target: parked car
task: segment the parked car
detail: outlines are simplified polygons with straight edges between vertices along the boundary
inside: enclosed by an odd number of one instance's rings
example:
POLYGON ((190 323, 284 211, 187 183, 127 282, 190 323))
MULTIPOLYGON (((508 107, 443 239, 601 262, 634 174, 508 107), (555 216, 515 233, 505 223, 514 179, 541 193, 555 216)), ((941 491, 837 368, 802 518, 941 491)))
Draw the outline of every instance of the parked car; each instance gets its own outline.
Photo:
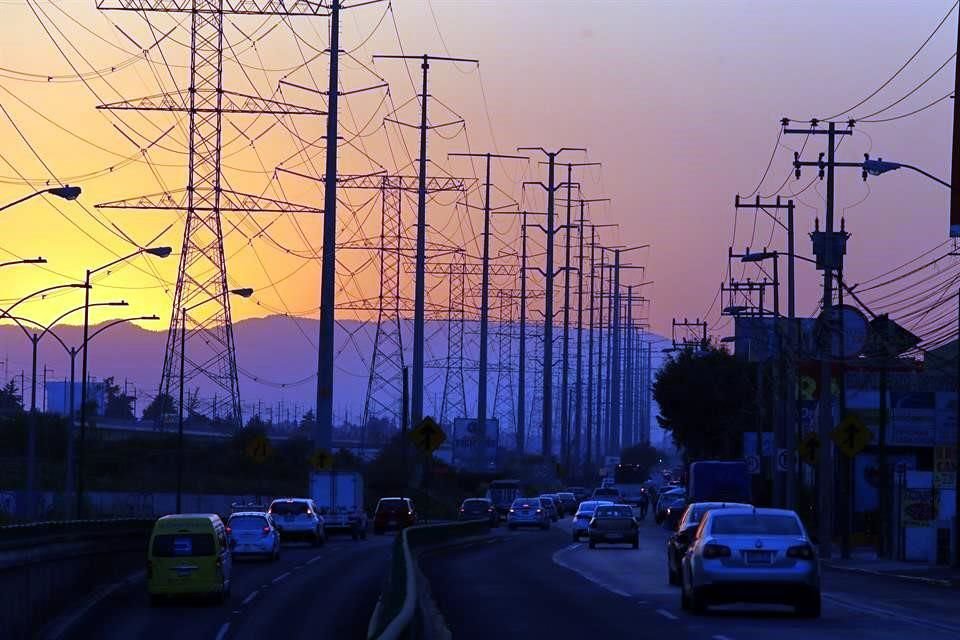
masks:
POLYGON ((288 539, 306 539, 316 546, 323 544, 326 540, 326 534, 323 517, 319 513, 312 499, 306 498, 281 498, 273 501, 268 509, 268 513, 272 518, 274 525, 279 531, 281 538, 288 539))
POLYGON ((410 498, 398 497, 386 497, 379 500, 377 504, 374 516, 374 532, 379 535, 388 530, 401 530, 417 523, 417 516, 413 502, 410 498))
POLYGON ((490 500, 485 498, 470 498, 463 501, 459 510, 459 520, 475 520, 486 519, 491 527, 499 527, 499 516, 490 500))
POLYGON ((572 534, 574 542, 578 542, 583 536, 588 536, 589 524, 594 514, 594 512, 598 506, 606 506, 615 504, 609 501, 591 501, 593 500, 580 503, 579 507, 573 519, 572 526, 572 534))
POLYGON ((231 552, 234 557, 246 555, 255 555, 264 556, 274 561, 279 559, 280 551, 280 537, 279 532, 274 525, 271 517, 264 512, 254 511, 239 511, 232 514, 225 525, 231 552))
POLYGON ((588 528, 589 548, 594 549, 598 543, 615 544, 630 543, 634 549, 639 549, 639 528, 638 523, 633 514, 632 508, 628 505, 600 505, 595 510, 588 528))
POLYGON ((549 529, 551 520, 547 511, 543 504, 541 498, 518 498, 512 504, 508 511, 507 520, 508 528, 512 530, 522 526, 535 526, 545 530, 549 529))
POLYGON ((577 510, 579 501, 573 492, 562 492, 556 494, 557 497, 562 507, 563 513, 564 515, 569 514, 574 514, 577 510))
POLYGON ((555 501, 553 496, 549 494, 540 495, 541 502, 551 521, 556 522, 558 521, 560 517, 558 505, 555 501))
POLYGON ((224 603, 229 597, 231 587, 232 563, 225 525, 217 514, 178 514, 161 517, 156 521, 148 543, 147 560, 147 588, 152 605, 158 603, 161 598, 172 596, 213 596, 224 603))
POLYGON ((819 617, 821 612, 820 568, 816 550, 796 513, 789 510, 761 508, 709 510, 697 530, 681 565, 681 607, 696 613, 703 612, 709 605, 745 602, 792 604, 798 614, 807 617, 819 617))
POLYGON ((740 503, 702 502, 690 504, 677 524, 675 532, 671 535, 667 542, 667 567, 669 584, 676 586, 680 584, 680 574, 681 561, 687 550, 695 532, 705 514, 710 510, 726 508, 750 508, 751 505, 740 503))

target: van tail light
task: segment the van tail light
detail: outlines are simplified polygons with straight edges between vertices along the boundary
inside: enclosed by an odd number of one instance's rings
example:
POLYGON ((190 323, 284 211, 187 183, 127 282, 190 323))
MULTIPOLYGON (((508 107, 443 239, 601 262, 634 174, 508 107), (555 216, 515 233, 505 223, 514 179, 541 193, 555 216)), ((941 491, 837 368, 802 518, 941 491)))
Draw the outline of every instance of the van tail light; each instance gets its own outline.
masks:
POLYGON ((712 543, 705 545, 703 551, 703 557, 706 559, 713 559, 731 556, 731 549, 728 547, 723 545, 712 543))

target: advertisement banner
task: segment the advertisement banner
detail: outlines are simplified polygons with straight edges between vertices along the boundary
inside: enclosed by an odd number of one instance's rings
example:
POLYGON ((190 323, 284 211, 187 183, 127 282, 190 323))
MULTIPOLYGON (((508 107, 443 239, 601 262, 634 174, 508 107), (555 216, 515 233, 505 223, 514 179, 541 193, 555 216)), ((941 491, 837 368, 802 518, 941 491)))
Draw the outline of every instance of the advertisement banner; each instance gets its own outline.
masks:
POLYGON ((453 465, 462 469, 479 472, 496 471, 497 450, 499 439, 499 421, 495 419, 487 419, 484 424, 475 419, 459 418, 454 421, 453 438, 453 465))
POLYGON ((890 395, 891 405, 891 424, 889 444, 895 446, 917 446, 932 447, 935 443, 937 430, 936 425, 935 393, 923 391, 909 392, 891 391, 890 395))

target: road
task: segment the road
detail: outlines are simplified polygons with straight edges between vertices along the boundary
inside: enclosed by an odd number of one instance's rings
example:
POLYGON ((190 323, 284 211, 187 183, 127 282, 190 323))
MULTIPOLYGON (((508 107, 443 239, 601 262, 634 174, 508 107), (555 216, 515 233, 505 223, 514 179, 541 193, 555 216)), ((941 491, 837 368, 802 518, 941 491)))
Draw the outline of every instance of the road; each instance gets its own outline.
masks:
POLYGON ((392 536, 371 536, 365 541, 353 542, 349 538, 335 537, 318 549, 302 544, 285 545, 277 562, 244 559, 235 562, 230 601, 225 604, 174 602, 154 607, 149 605, 143 580, 96 605, 66 637, 80 639, 92 638, 111 639, 241 640, 274 637, 290 640, 325 639, 348 640, 364 638, 388 565, 392 536))
POLYGON ((421 566, 430 581, 432 593, 456 640, 535 637, 578 638, 610 638, 633 637, 723 640, 791 640, 864 638, 898 640, 917 634, 931 640, 960 637, 960 613, 953 604, 956 592, 940 587, 903 583, 890 579, 825 571, 823 579, 823 616, 815 621, 794 617, 791 608, 741 605, 713 608, 705 615, 688 614, 680 609, 678 589, 667 584, 664 545, 668 533, 648 521, 641 526, 641 550, 625 547, 590 550, 585 543, 572 543, 568 520, 553 525, 549 532, 497 530, 491 542, 433 552, 423 557, 421 566))

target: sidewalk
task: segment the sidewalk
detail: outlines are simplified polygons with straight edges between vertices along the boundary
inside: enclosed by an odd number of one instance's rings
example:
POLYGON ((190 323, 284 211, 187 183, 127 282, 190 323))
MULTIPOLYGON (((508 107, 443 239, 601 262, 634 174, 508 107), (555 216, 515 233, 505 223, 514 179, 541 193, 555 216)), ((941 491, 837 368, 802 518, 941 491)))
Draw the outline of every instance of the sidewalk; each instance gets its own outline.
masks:
POLYGON ((927 563, 894 561, 882 559, 860 558, 855 557, 848 560, 837 559, 823 560, 822 565, 825 569, 866 575, 881 576, 910 582, 923 583, 935 586, 960 589, 960 570, 949 566, 931 566, 927 563))

